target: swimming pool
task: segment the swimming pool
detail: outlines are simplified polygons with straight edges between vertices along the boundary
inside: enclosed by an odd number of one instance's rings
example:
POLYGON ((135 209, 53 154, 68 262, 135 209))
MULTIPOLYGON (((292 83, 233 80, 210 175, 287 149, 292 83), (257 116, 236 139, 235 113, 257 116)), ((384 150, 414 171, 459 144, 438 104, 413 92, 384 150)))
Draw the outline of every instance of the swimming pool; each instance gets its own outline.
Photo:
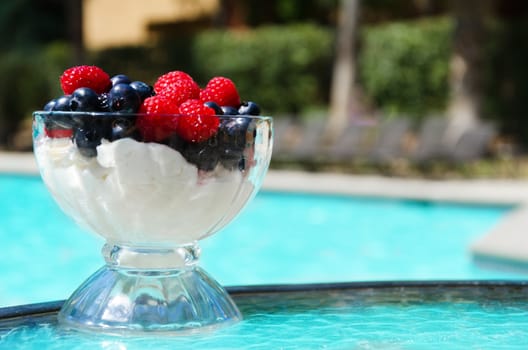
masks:
POLYGON ((86 334, 69 330, 57 324, 58 303, 32 305, 25 309, 0 310, 0 349, 100 349, 104 350, 181 349, 342 349, 523 349, 528 342, 528 284, 519 281, 506 283, 484 281, 480 282, 448 282, 440 284, 433 282, 354 282, 341 285, 309 286, 305 285, 280 288, 250 287, 230 291, 245 318, 239 324, 209 333, 174 337, 146 334, 129 337, 119 337, 100 334, 86 334))
MULTIPOLYGON (((512 207, 502 206, 482 206, 299 193, 261 192, 239 217, 222 232, 203 241, 201 265, 224 285, 390 280, 475 279, 518 279, 527 276, 511 272, 484 269, 474 264, 467 249, 470 243, 493 226, 512 207)), ((85 233, 60 211, 49 195, 39 177, 0 175, 0 241, 5 252, 0 262, 0 306, 64 299, 85 279, 103 263, 100 251, 102 240, 95 236, 85 233)))

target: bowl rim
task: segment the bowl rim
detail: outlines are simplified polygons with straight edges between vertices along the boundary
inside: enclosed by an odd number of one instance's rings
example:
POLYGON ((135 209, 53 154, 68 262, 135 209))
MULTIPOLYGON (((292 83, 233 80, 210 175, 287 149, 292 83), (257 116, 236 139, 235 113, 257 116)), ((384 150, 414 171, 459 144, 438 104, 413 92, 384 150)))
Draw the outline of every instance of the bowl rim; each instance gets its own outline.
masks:
MULTIPOLYGON (((140 116, 151 116, 154 114, 138 113, 127 113, 115 112, 83 111, 51 111, 37 110, 32 113, 33 117, 40 116, 52 117, 55 116, 75 116, 83 118, 84 117, 107 117, 109 116, 125 118, 130 118, 140 116)), ((272 120, 274 117, 263 115, 256 116, 252 115, 213 115, 220 118, 230 119, 233 118, 245 118, 259 120, 272 120)), ((160 113, 154 115, 161 117, 183 117, 187 115, 183 114, 170 114, 160 113)))

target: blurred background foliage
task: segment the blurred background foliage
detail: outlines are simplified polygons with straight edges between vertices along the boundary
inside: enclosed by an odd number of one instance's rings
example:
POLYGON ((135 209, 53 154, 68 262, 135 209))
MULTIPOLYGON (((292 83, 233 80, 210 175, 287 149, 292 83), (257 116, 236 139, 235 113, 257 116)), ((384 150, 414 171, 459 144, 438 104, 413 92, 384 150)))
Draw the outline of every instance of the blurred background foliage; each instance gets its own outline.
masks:
MULTIPOLYGON (((117 47, 95 52, 86 52, 82 64, 98 64, 111 74, 125 73, 136 79, 153 83, 155 78, 166 71, 178 69, 190 72, 202 86, 214 75, 226 75, 236 81, 242 96, 247 99, 256 100, 265 108, 265 113, 277 115, 301 115, 309 110, 325 108, 328 104, 330 83, 335 52, 335 32, 337 0, 316 0, 307 2, 300 0, 249 1, 237 1, 245 9, 243 26, 233 31, 221 14, 204 28, 188 26, 165 29, 156 42, 141 47, 117 47)), ((444 110, 449 98, 449 62, 452 51, 452 38, 455 24, 444 1, 430 1, 426 9, 404 0, 372 0, 361 3, 361 18, 357 41, 357 83, 372 108, 385 114, 406 114, 418 120, 432 113, 444 110)), ((21 122, 31 116, 31 111, 41 108, 51 98, 60 95, 58 77, 64 69, 79 62, 70 35, 66 0, 14 0, 0 2, 0 75, 0 147, 11 148, 13 132, 21 122)), ((483 117, 495 120, 504 132, 514 135, 521 144, 528 144, 528 121, 525 104, 528 99, 528 24, 525 11, 512 18, 494 16, 488 19, 483 76, 485 95, 483 117)))
POLYGON ((418 118, 422 118, 433 112, 445 110, 448 99, 448 85, 449 63, 451 52, 451 39, 453 28, 453 22, 448 18, 435 18, 408 22, 398 22, 366 27, 360 37, 361 48, 359 52, 358 72, 360 77, 360 84, 373 104, 380 107, 386 115, 403 114, 418 118))
POLYGON ((227 76, 236 82, 240 95, 249 100, 259 101, 259 105, 266 106, 266 113, 301 113, 303 109, 315 106, 323 106, 327 103, 333 53, 333 33, 331 29, 311 24, 295 24, 278 26, 262 26, 250 31, 237 32, 217 29, 197 33, 190 37, 168 36, 153 48, 130 47, 106 50, 98 52, 92 56, 91 60, 113 74, 124 71, 131 76, 153 83, 154 78, 165 72, 176 69, 183 70, 190 73, 201 86, 205 86, 208 80, 217 75, 227 76))
POLYGON ((257 101, 274 113, 299 113, 305 108, 316 105, 323 105, 327 103, 333 53, 332 41, 333 35, 332 31, 326 28, 310 24, 301 24, 297 25, 264 26, 247 33, 235 33, 223 30, 204 32, 196 37, 191 49, 194 67, 198 81, 205 82, 215 75, 224 75, 230 77, 236 82, 242 96, 247 99, 257 101))
POLYGON ((494 21, 490 23, 490 38, 486 46, 486 69, 483 73, 485 77, 485 100, 483 101, 484 117, 495 120, 499 123, 502 132, 507 135, 513 135, 524 149, 528 148, 528 48, 528 20, 519 13, 520 17, 511 18, 507 21, 494 21))

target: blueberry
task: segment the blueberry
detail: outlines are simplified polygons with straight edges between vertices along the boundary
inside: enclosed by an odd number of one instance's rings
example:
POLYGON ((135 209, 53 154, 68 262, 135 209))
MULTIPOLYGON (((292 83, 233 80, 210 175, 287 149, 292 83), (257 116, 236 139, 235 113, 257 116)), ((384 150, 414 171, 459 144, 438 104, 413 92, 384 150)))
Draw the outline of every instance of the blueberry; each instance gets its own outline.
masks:
POLYGON ((128 84, 117 84, 111 88, 108 94, 108 102, 110 110, 114 112, 131 113, 137 112, 141 104, 141 99, 139 95, 134 88, 133 88, 128 84))
POLYGON ((219 127, 218 136, 220 155, 220 161, 225 168, 231 170, 237 168, 244 168, 244 156, 243 154, 246 147, 247 136, 247 132, 250 127, 251 118, 243 117, 238 117, 236 118, 226 118, 222 119, 219 127))
POLYGON ((243 150, 237 150, 226 148, 221 155, 220 161, 223 167, 229 170, 239 169, 240 170, 244 169, 245 160, 244 157, 243 150))
POLYGON ((218 163, 220 158, 218 151, 217 142, 216 137, 212 137, 206 141, 200 142, 186 142, 179 145, 179 151, 185 158, 189 163, 196 165, 199 170, 210 171, 214 170, 218 163))
POLYGON ((54 99, 50 101, 44 106, 43 110, 46 111, 52 111, 57 101, 58 100, 54 99))
POLYGON ((71 96, 70 105, 70 111, 82 111, 86 112, 97 111, 99 110, 99 104, 98 97, 97 93, 93 90, 85 87, 82 87, 75 90, 71 96))
POLYGON ((135 120, 131 118, 117 118, 112 121, 111 126, 111 131, 110 140, 112 141, 123 138, 127 137, 131 137, 137 140, 139 136, 139 132, 136 127, 135 120))
POLYGON ((55 111, 70 111, 70 109, 71 95, 64 95, 55 100, 55 103, 52 110, 55 111))
POLYGON ((47 129, 69 129, 75 126, 75 122, 69 114, 51 114, 47 116, 45 121, 45 125, 47 129))
POLYGON ((217 103, 212 101, 209 101, 204 103, 204 106, 214 109, 216 115, 223 115, 224 113, 222 109, 217 103))
MULTIPOLYGON (((64 114, 51 114, 46 117, 45 123, 46 129, 59 129, 70 128, 73 124, 71 116, 64 114)), ((65 95, 49 102, 44 108, 45 111, 57 111, 61 112, 66 111, 70 111, 70 107, 71 95, 65 95)))
POLYGON ((222 144, 230 146, 231 148, 242 149, 245 147, 246 139, 246 133, 248 129, 251 119, 246 117, 238 117, 236 118, 228 118, 222 119, 219 126, 220 140, 222 144))
POLYGON ((221 108, 223 112, 222 114, 225 115, 239 115, 239 113, 237 109, 233 107, 229 106, 222 106, 221 108))
POLYGON ((141 81, 134 81, 129 84, 139 95, 141 99, 142 100, 143 100, 154 95, 154 92, 153 87, 141 81))
POLYGON ((94 128, 89 127, 85 128, 76 128, 74 132, 73 139, 78 149, 81 154, 87 157, 96 157, 97 153, 96 147, 101 144, 102 137, 101 130, 94 128))
MULTIPOLYGON (((96 147, 101 144, 102 139, 112 140, 113 132, 112 127, 115 120, 120 118, 99 115, 95 116, 88 113, 84 114, 79 114, 75 115, 76 125, 73 136, 73 139, 80 153, 88 157, 93 157, 97 154, 96 147)), ((133 119, 130 121, 133 123, 133 119)))
POLYGON ((112 86, 116 86, 118 84, 130 84, 131 82, 131 81, 128 77, 128 76, 121 74, 119 74, 114 76, 110 79, 111 81, 112 86))
POLYGON ((251 101, 247 101, 242 103, 238 110, 238 114, 243 115, 253 115, 255 116, 260 115, 260 107, 255 103, 251 101))
POLYGON ((183 155, 185 148, 186 150, 187 144, 188 142, 183 139, 176 134, 171 135, 167 140, 166 144, 170 147, 179 152, 183 155))
POLYGON ((99 95, 98 96, 98 103, 100 111, 106 112, 110 112, 111 110, 109 100, 108 93, 103 93, 99 95))
POLYGON ((168 139, 167 145, 176 150, 190 163, 195 165, 198 169, 206 171, 212 171, 217 165, 220 159, 220 154, 218 146, 218 141, 216 135, 205 141, 201 142, 189 142, 180 137, 175 134, 168 139))

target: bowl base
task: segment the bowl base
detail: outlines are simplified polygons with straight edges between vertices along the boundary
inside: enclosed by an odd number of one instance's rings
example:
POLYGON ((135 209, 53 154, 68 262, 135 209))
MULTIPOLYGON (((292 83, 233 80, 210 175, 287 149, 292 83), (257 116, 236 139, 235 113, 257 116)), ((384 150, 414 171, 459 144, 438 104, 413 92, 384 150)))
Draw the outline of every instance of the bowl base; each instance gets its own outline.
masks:
POLYGON ((135 333, 146 333, 183 334, 208 331, 215 328, 235 323, 241 320, 242 316, 233 301, 224 289, 202 269, 196 265, 178 270, 139 270, 121 269, 105 265, 81 285, 63 305, 58 317, 61 325, 80 330, 101 332, 120 335, 135 333))

